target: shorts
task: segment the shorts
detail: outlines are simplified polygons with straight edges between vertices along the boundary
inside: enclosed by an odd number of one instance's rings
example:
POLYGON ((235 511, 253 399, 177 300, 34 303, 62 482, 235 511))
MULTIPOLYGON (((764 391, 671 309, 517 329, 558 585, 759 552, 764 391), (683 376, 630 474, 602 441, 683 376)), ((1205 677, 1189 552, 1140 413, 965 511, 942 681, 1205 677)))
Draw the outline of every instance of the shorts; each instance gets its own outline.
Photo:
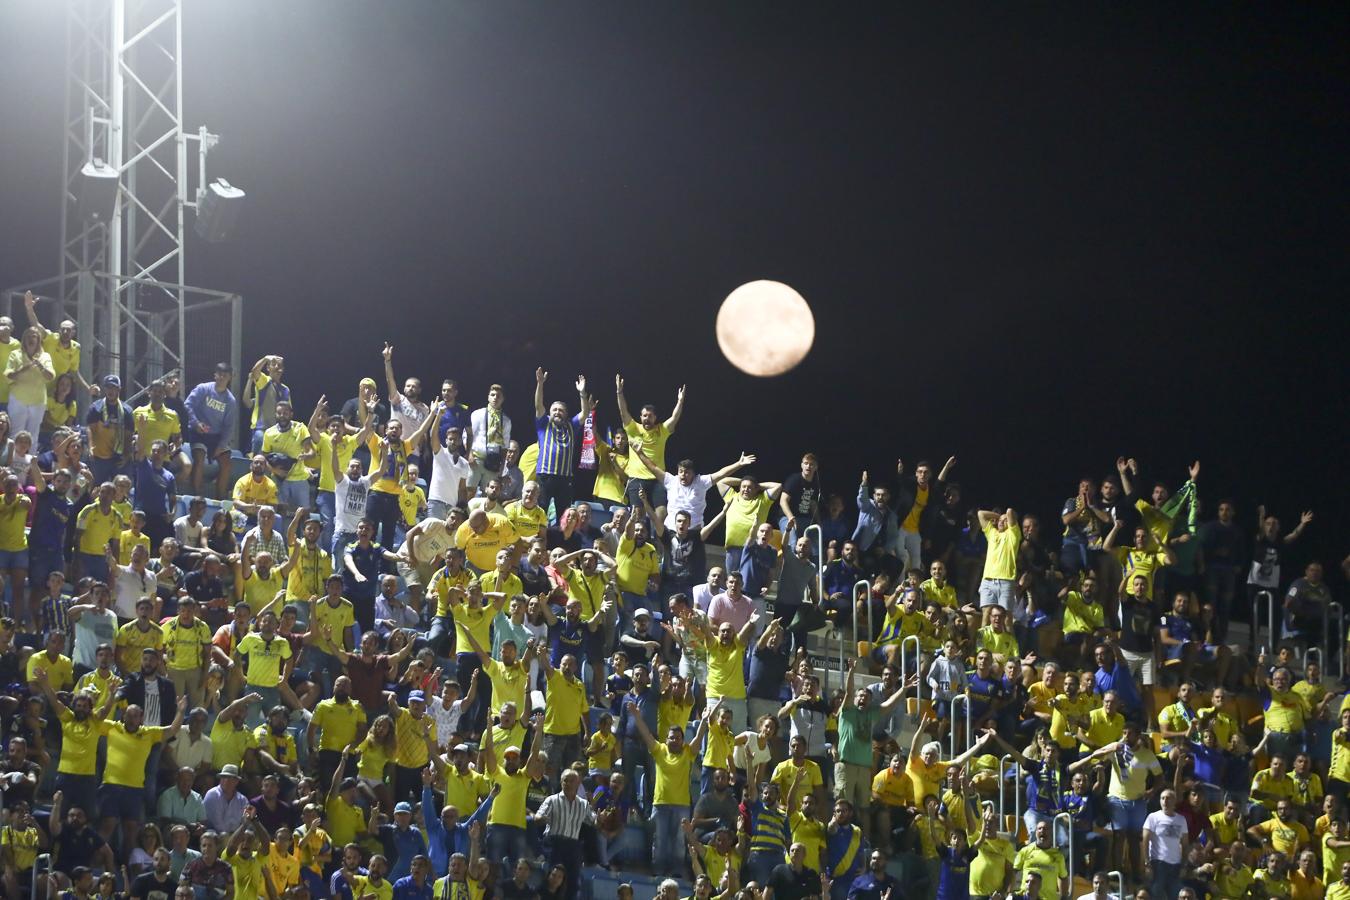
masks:
POLYGON ((1117 832, 1133 833, 1142 831, 1148 814, 1148 807, 1147 800, 1143 798, 1136 800, 1127 800, 1111 796, 1108 800, 1108 807, 1113 830, 1117 832))
POLYGON ((145 791, 143 787, 139 788, 113 784, 104 783, 99 786, 97 795, 99 807, 99 813, 102 818, 112 818, 136 821, 141 821, 144 817, 145 791))
POLYGON ((1152 651, 1141 653, 1132 651, 1121 648, 1121 652, 1131 673, 1139 677, 1143 685, 1150 686, 1154 684, 1155 657, 1152 651))
POLYGON ((64 573, 66 563, 63 552, 58 548, 30 547, 28 551, 29 563, 28 567, 30 584, 40 587, 45 587, 47 580, 51 573, 59 571, 64 573))
POLYGON ((18 569, 27 570, 29 567, 29 553, 27 550, 11 551, 0 550, 0 569, 18 569))
POLYGON ((429 564, 421 564, 413 565, 400 558, 396 565, 398 575, 402 578, 407 586, 412 587, 426 586, 435 570, 429 564))
POLYGON ((217 456, 221 451, 228 452, 228 446, 221 447, 223 435, 219 434, 192 433, 190 446, 193 451, 200 449, 209 457, 217 456))
POLYGON ((1009 579, 996 579, 986 578, 981 581, 979 588, 980 608, 1000 606, 1006 610, 1011 609, 1014 596, 1014 582, 1009 579))

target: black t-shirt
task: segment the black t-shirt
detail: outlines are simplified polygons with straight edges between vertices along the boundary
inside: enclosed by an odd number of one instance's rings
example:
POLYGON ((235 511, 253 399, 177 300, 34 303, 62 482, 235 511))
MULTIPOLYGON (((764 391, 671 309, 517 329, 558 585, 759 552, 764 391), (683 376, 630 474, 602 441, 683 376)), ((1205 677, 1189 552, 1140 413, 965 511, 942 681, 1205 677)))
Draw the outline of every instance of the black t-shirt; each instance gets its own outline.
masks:
POLYGON ((565 536, 561 530, 556 528, 549 528, 547 532, 547 542, 549 548, 559 547, 568 553, 575 552, 590 544, 583 537, 579 529, 573 531, 570 536, 565 536))
POLYGON ((1154 647, 1153 631, 1156 619, 1153 604, 1146 601, 1140 602, 1127 595, 1121 602, 1120 612, 1122 624, 1121 648, 1132 652, 1141 653, 1151 652, 1154 647))
POLYGON ((225 596, 224 584, 219 577, 211 577, 201 570, 190 573, 185 580, 185 589, 198 603, 200 609, 204 609, 211 601, 220 599, 225 596))
POLYGON ((790 662, 789 652, 785 642, 777 650, 755 647, 751 652, 746 696, 758 699, 778 700, 790 662))
POLYGON ((134 879, 130 893, 131 897, 141 900, 173 900, 177 885, 177 881, 169 876, 161 881, 154 872, 147 872, 134 879))
POLYGON ((704 545, 697 533, 691 529, 686 538, 682 541, 671 528, 664 532, 661 539, 666 551, 662 560, 662 575, 668 580, 673 580, 679 585, 691 585, 706 580, 706 553, 704 545))
POLYGON ((523 887, 517 885, 514 878, 496 886, 502 900, 539 900, 539 892, 527 882, 523 887))
POLYGON ((813 507, 818 510, 822 497, 819 474, 811 482, 807 482, 798 471, 783 481, 782 491, 788 498, 789 507, 799 521, 799 529, 815 521, 816 517, 813 513, 813 507))
POLYGON ((1228 568, 1237 568, 1243 565, 1243 545, 1242 534, 1237 526, 1233 524, 1226 525, 1217 520, 1204 524, 1200 531, 1201 544, 1205 554, 1205 563, 1209 566, 1222 566, 1228 568))
POLYGON ((804 900, 809 897, 819 897, 822 891, 819 872, 804 866, 800 872, 795 872, 790 865, 785 863, 774 867, 767 884, 772 887, 775 900, 804 900))
POLYGON ((104 841, 92 827, 87 825, 76 832, 65 826, 55 841, 55 870, 68 873, 78 866, 92 867, 94 854, 104 845, 104 841))

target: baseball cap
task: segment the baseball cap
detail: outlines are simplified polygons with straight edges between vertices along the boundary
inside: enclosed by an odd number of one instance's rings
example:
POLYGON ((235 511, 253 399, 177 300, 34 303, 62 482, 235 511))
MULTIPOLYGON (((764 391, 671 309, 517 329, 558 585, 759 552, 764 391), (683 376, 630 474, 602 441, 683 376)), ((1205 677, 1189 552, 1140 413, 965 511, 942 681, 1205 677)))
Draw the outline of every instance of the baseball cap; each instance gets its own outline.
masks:
POLYGON ((521 756, 521 747, 512 745, 508 747, 503 751, 503 755, 506 756, 512 755, 521 756))
POLYGON ((634 613, 634 619, 644 617, 651 618, 652 616, 651 612, 645 608, 638 608, 634 613))
POLYGON ((101 384, 106 387, 112 387, 120 389, 122 386, 121 378, 115 374, 104 375, 101 381, 101 384))
POLYGON ((412 814, 413 811, 410 803, 404 801, 396 804, 394 808, 394 813, 397 814, 403 813, 408 814, 412 814))
POLYGON ((408 696, 408 702, 419 702, 426 703, 424 692, 420 690, 412 690, 408 696))
POLYGON ((454 745, 451 752, 453 753, 462 752, 469 753, 470 749, 467 743, 460 743, 455 745, 454 745))

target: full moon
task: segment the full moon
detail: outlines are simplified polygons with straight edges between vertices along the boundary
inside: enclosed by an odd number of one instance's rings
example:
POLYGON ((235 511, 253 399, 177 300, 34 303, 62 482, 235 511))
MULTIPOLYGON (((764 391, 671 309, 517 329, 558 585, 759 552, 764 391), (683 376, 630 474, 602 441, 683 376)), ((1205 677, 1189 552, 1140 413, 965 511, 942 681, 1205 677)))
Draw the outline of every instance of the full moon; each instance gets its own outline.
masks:
POLYGON ((814 319, 810 307, 801 295, 785 284, 769 280, 760 280, 745 284, 733 291, 722 303, 716 319, 716 334, 719 345, 727 360, 747 374, 760 377, 781 375, 798 365, 810 350, 814 339, 814 319))

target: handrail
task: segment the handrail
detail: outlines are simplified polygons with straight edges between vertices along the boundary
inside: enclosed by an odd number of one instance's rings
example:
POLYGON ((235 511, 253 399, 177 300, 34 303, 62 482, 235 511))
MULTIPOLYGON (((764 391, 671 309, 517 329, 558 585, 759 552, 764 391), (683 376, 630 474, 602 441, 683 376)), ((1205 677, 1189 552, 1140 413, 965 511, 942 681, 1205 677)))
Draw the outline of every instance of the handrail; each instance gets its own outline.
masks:
MULTIPOLYGON (((1014 813, 1016 820, 1014 830, 1015 835, 1022 824, 1022 810, 1021 806, 1024 796, 1023 774, 1020 761, 1015 760, 1016 767, 1014 801, 1014 813)), ((1034 835, 1028 835, 1029 839, 1034 838, 1034 835)))
POLYGON ((868 623, 867 640, 871 641, 876 637, 872 627, 872 611, 870 593, 870 584, 865 578, 854 582, 851 595, 852 605, 854 640, 858 642, 858 602, 861 598, 867 611, 867 619, 868 623), (859 585, 863 588, 862 598, 859 597, 859 585))
MULTIPOLYGON (((1005 823, 1006 815, 1006 793, 1005 777, 1006 769, 1005 764, 1009 762, 1016 763, 1016 758, 1011 754, 1006 754, 999 759, 999 773, 998 777, 999 789, 999 797, 998 812, 1001 826, 1005 823)), ((1015 785, 1016 790, 1020 790, 1020 785, 1015 785)))
POLYGON ((958 703, 964 704, 966 712, 966 723, 967 727, 966 742, 968 746, 970 738, 969 732, 971 724, 969 697, 964 694, 957 694, 952 699, 950 706, 950 712, 952 720, 952 726, 949 733, 949 757, 954 758, 958 755, 956 749, 956 738, 957 730, 955 726, 956 720, 956 708, 958 703))
POLYGON ((815 543, 817 551, 817 604, 823 606, 825 599, 823 589, 824 554, 823 533, 820 524, 810 524, 802 532, 804 536, 815 530, 817 537, 815 543))
POLYGON ((1055 815, 1052 824, 1052 833, 1061 819, 1067 820, 1068 834, 1068 857, 1066 861, 1069 885, 1072 891, 1075 863, 1073 817, 1070 812, 1062 812, 1055 815))
POLYGON ((913 641, 914 647, 914 660, 916 679, 916 711, 921 715, 921 710, 923 679, 921 670, 922 656, 922 645, 918 635, 909 635, 901 639, 900 646, 900 667, 901 671, 900 678, 902 684, 908 676, 906 647, 913 641))
POLYGON ((1304 660, 1305 666, 1311 664, 1313 654, 1317 655, 1317 663, 1320 669, 1324 669, 1323 663, 1324 659, 1323 649, 1318 646, 1312 645, 1307 648, 1304 660))
POLYGON ((1114 877, 1117 882, 1117 895, 1120 900, 1125 900, 1125 895, 1124 886, 1125 882, 1123 872, 1116 870, 1112 870, 1107 873, 1108 878, 1114 877))
POLYGON ((36 900, 37 896, 37 889, 39 870, 45 859, 47 866, 47 871, 51 871, 51 853, 41 853, 35 859, 32 874, 30 900, 36 900))
POLYGON ((1344 647, 1346 643, 1345 614, 1345 608, 1338 602, 1332 601, 1323 606, 1323 659, 1328 655, 1332 647, 1338 648, 1338 654, 1340 674, 1343 680, 1346 674, 1346 663, 1344 647), (1332 608, 1336 609, 1337 628, 1335 632, 1330 631, 1330 613, 1332 608))
POLYGON ((1252 599, 1251 640, 1251 645, 1255 647, 1259 628, 1259 623, 1260 600, 1263 595, 1267 601, 1269 635, 1272 652, 1277 646, 1276 635, 1275 602, 1274 594, 1268 590, 1262 590, 1254 594, 1252 599))

